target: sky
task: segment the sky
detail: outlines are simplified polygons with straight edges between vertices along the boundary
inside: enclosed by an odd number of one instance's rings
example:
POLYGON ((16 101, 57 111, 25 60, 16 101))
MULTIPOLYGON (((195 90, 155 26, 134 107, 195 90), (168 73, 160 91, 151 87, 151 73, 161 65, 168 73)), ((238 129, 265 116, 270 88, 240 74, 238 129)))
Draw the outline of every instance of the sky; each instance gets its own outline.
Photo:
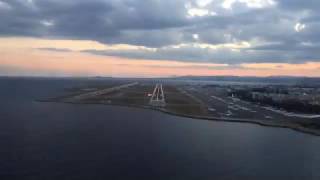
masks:
POLYGON ((195 76, 206 75, 261 76, 305 76, 320 77, 320 0, 314 0, 0 0, 0 75, 9 76, 101 76, 124 77, 161 77, 191 75, 195 76))

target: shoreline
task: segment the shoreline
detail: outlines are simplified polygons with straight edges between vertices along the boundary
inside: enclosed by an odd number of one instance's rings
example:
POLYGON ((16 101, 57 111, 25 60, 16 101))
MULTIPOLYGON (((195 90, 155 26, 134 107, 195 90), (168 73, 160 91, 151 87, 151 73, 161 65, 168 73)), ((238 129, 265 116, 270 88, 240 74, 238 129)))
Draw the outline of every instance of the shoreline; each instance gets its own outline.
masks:
POLYGON ((94 102, 96 103, 90 102, 70 102, 58 100, 54 100, 47 99, 49 100, 36 100, 34 101, 41 102, 51 102, 60 103, 86 105, 101 105, 118 106, 135 108, 139 108, 152 110, 164 113, 175 116, 189 118, 203 120, 223 122, 240 123, 248 123, 262 126, 267 127, 283 128, 288 129, 307 134, 316 136, 320 136, 320 130, 307 128, 302 126, 301 124, 293 123, 278 124, 274 121, 270 122, 264 120, 252 119, 230 118, 225 118, 209 116, 205 116, 193 115, 185 114, 169 111, 165 109, 161 108, 155 108, 150 106, 132 105, 117 103, 102 103, 94 102))

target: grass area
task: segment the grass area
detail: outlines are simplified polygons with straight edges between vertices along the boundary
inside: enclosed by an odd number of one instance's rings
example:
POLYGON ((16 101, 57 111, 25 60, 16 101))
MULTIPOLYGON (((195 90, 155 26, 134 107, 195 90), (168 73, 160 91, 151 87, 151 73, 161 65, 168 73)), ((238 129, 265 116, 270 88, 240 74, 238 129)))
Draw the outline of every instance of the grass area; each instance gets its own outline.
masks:
POLYGON ((173 86, 165 86, 164 89, 166 100, 166 109, 173 112, 190 115, 207 115, 207 108, 189 96, 187 94, 183 93, 175 87, 173 86))
POLYGON ((106 94, 105 94, 88 99, 83 100, 83 101, 92 103, 96 102, 103 103, 131 105, 147 105, 149 101, 148 92, 149 94, 152 90, 152 86, 148 85, 141 84, 127 88, 124 88, 118 91, 113 92, 106 94))
MULTIPOLYGON (((154 84, 140 84, 133 86, 105 94, 92 97, 84 99, 82 99, 77 103, 95 103, 116 104, 143 106, 149 106, 149 102, 151 97, 147 95, 152 93, 154 89, 154 84)), ((198 115, 203 116, 208 115, 207 108, 203 104, 184 92, 178 89, 176 86, 163 86, 164 90, 166 105, 164 109, 170 112, 181 114, 190 115, 198 115)))

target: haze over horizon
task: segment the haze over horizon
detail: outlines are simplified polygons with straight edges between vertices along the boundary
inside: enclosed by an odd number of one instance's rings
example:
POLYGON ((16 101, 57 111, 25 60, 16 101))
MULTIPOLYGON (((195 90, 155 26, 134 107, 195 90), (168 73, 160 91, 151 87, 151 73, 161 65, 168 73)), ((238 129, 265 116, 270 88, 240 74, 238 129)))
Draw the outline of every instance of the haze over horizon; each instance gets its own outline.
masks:
POLYGON ((299 76, 320 77, 320 15, 318 11, 320 7, 320 1, 316 0, 303 1, 299 0, 146 0, 25 0, 0 0, 0 75, 9 76, 101 76, 124 77, 161 77, 190 75, 195 76, 215 76, 220 75, 243 76, 299 76))

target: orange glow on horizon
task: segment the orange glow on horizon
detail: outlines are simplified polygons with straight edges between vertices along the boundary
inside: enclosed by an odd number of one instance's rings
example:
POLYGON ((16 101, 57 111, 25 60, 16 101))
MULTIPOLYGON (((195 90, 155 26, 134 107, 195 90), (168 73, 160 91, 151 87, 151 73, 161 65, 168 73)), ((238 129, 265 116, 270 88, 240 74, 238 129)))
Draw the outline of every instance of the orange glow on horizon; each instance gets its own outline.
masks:
POLYGON ((126 45, 108 46, 93 41, 47 40, 28 38, 0 38, 0 75, 17 76, 102 76, 125 77, 157 77, 180 76, 189 75, 198 76, 223 75, 246 76, 315 76, 320 77, 320 62, 310 62, 303 64, 269 63, 259 63, 241 64, 238 66, 230 66, 226 64, 179 62, 170 60, 150 60, 128 59, 119 57, 101 56, 84 53, 76 52, 76 50, 93 49, 104 49, 112 48, 125 49, 136 48, 126 45), (68 48, 75 51, 70 52, 60 52, 40 50, 36 48, 46 48, 44 47, 63 48, 68 48))
POLYGON ((2 70, 2 75, 10 75, 49 76, 100 76, 129 77, 161 77, 172 76, 197 75, 201 76, 216 75, 256 76, 288 75, 301 76, 320 76, 320 63, 310 62, 311 63, 292 65, 294 64, 242 64, 239 68, 235 67, 230 67, 226 64, 194 63, 177 62, 173 61, 145 60, 128 59, 116 57, 107 57, 75 52, 55 52, 35 50, 25 50, 15 51, 9 51, 1 52, 0 67, 2 70), (8 72, 3 72, 3 69, 8 69, 8 72))

